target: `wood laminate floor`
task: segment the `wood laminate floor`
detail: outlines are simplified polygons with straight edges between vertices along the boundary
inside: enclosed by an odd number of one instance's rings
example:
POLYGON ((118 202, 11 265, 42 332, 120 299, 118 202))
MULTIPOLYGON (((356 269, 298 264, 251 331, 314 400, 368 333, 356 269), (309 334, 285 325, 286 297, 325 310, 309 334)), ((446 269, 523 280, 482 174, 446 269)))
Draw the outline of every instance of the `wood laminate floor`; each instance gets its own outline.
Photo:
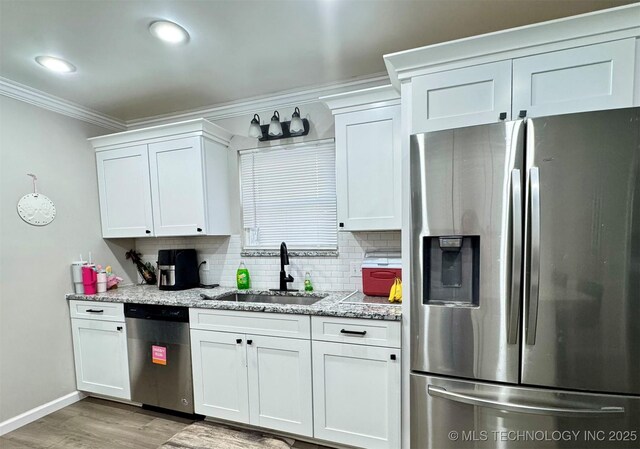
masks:
MULTIPOLYGON (((190 424, 191 420, 147 410, 137 407, 90 397, 55 412, 5 435, 0 438, 0 449, 154 449, 190 424)), ((297 441, 293 448, 297 449, 331 449, 324 447, 297 441)))

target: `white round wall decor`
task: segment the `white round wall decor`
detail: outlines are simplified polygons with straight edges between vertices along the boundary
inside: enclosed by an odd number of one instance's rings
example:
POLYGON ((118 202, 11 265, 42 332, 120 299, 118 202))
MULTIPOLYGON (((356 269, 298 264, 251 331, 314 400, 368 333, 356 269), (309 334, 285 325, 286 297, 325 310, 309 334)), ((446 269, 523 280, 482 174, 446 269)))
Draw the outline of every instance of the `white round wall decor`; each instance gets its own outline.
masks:
POLYGON ((36 226, 44 226, 52 222, 56 215, 56 209, 54 204, 48 197, 37 192, 37 188, 36 184, 37 178, 34 174, 27 174, 33 178, 34 189, 34 193, 28 194, 24 196, 18 201, 17 210, 20 217, 27 223, 36 226))

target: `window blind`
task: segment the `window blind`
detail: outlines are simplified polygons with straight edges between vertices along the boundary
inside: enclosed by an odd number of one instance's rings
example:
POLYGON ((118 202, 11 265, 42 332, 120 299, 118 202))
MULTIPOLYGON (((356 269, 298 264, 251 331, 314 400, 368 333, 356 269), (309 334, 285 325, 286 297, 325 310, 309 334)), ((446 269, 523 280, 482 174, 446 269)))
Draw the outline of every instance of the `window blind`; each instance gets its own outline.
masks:
POLYGON ((298 144, 282 147, 241 152, 240 159, 241 194, 245 249, 277 249, 283 240, 290 249, 337 249, 336 183, 335 166, 335 146, 332 142, 298 144))

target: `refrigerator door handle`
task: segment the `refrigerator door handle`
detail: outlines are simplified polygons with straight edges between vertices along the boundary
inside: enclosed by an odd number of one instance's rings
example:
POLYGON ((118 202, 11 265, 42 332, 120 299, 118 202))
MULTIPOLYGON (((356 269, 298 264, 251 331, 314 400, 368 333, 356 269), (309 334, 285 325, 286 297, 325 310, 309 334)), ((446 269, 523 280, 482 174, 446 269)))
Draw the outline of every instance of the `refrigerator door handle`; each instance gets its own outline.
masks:
POLYGON ((560 416, 567 417, 602 416, 606 416, 612 414, 624 413, 626 408, 616 406, 589 408, 573 408, 520 404, 502 401, 490 398, 473 396, 468 394, 449 391, 442 387, 432 385, 428 385, 427 389, 429 396, 442 398, 444 399, 476 406, 493 408, 502 411, 531 414, 560 416))
POLYGON ((540 190, 539 171, 538 167, 533 167, 529 169, 530 191, 530 197, 531 201, 530 205, 531 225, 530 237, 531 241, 530 274, 530 285, 528 307, 526 325, 526 345, 535 345, 539 295, 540 257, 540 243, 541 239, 540 224, 540 190))
POLYGON ((518 326, 520 311, 520 296, 522 272, 522 253, 523 249, 522 228, 522 196, 521 173, 520 169, 512 169, 511 174, 512 212, 512 250, 511 273, 511 283, 507 343, 512 344, 517 344, 518 326))

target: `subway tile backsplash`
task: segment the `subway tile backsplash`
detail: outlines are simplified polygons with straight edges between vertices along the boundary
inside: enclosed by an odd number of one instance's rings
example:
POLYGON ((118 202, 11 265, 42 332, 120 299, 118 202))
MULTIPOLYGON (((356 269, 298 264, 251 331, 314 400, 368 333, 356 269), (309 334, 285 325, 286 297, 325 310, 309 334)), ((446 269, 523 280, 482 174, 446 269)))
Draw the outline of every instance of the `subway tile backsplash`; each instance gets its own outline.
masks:
MULTIPOLYGON (((279 287, 279 257, 241 257, 241 237, 237 235, 223 237, 200 237, 136 239, 136 249, 142 254, 145 261, 156 263, 158 249, 195 248, 201 261, 207 259, 211 265, 206 272, 203 266, 200 272, 202 283, 209 284, 216 283, 228 287, 235 287, 236 283, 235 277, 238 266, 242 260, 250 272, 252 288, 265 289, 279 287)), ((290 265, 285 268, 296 280, 289 287, 302 290, 305 272, 309 271, 315 289, 328 291, 347 290, 362 290, 362 279, 358 269, 358 277, 350 276, 350 264, 354 262, 360 265, 366 251, 377 249, 401 248, 401 231, 368 232, 343 232, 338 234, 338 257, 300 257, 290 256, 290 265)))

